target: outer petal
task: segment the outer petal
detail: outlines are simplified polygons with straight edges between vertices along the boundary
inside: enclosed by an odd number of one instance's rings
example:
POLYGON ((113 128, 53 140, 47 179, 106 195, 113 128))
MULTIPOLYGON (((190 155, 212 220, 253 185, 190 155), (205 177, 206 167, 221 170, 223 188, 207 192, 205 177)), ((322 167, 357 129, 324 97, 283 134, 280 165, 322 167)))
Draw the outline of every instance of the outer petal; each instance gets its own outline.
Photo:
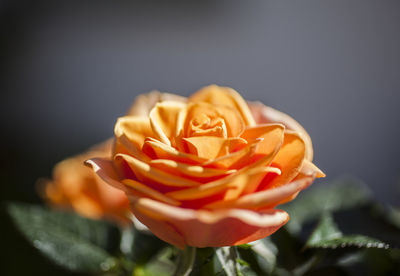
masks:
POLYGON ((126 116, 118 119, 114 129, 116 140, 113 152, 114 155, 121 152, 125 153, 128 152, 135 156, 142 156, 141 149, 147 137, 154 137, 154 135, 148 118, 131 116, 126 116))
POLYGON ((128 186, 132 188, 140 194, 144 194, 143 195, 159 201, 163 202, 167 204, 178 206, 180 205, 180 202, 172 199, 166 196, 158 191, 153 189, 146 185, 134 180, 130 179, 125 179, 121 182, 128 186))
POLYGON ((282 201, 289 197, 297 193, 311 184, 315 177, 308 177, 302 178, 285 185, 279 186, 279 187, 245 195, 236 200, 222 201, 212 203, 204 207, 209 209, 232 208, 236 208, 255 209, 269 207, 267 208, 272 208, 282 201))
POLYGON ((200 247, 215 247, 235 245, 246 243, 263 238, 273 233, 288 221, 289 218, 286 212, 279 210, 268 210, 256 212, 249 210, 232 209, 211 211, 187 209, 172 206, 146 198, 135 199, 131 197, 131 208, 136 217, 143 223, 148 226, 151 231, 160 238, 181 248, 185 245, 200 247))
POLYGON ((151 91, 151 92, 143 94, 137 96, 133 104, 129 110, 126 114, 130 116, 135 116, 148 117, 151 109, 159 102, 167 101, 171 101, 186 102, 187 98, 178 95, 156 91, 151 91))
POLYGON ((193 165, 177 162, 173 160, 163 159, 156 159, 149 162, 151 166, 167 172, 172 173, 176 175, 184 175, 192 177, 200 178, 204 178, 219 177, 234 173, 237 170, 223 170, 210 168, 206 168, 201 166, 193 165))
POLYGON ((190 97, 188 101, 197 102, 201 101, 206 102, 213 104, 221 105, 221 104, 230 106, 239 111, 244 121, 247 126, 252 126, 256 125, 255 121, 249 108, 247 104, 240 94, 233 89, 228 87, 223 87, 215 85, 211 85, 203 88, 199 90, 190 97))
POLYGON ((262 139, 262 141, 258 144, 256 152, 260 154, 268 155, 272 152, 277 150, 277 147, 281 146, 284 136, 284 126, 280 124, 268 124, 264 125, 260 125, 253 127, 247 128, 241 135, 241 137, 249 142, 252 142, 258 139, 262 139))
POLYGON ((258 167, 253 169, 244 169, 233 174, 217 180, 204 184, 182 190, 174 191, 170 192, 166 194, 172 198, 180 200, 190 200, 202 198, 216 194, 230 189, 239 190, 239 194, 236 195, 236 198, 244 190, 246 186, 250 186, 257 185, 262 178, 258 176, 263 176, 268 172, 269 168, 267 167, 258 167))
POLYGON ((314 175, 315 175, 316 178, 324 177, 326 176, 324 172, 323 172, 314 164, 310 161, 308 160, 304 160, 300 173, 301 173, 307 176, 314 175))
POLYGON ((117 173, 113 166, 113 162, 111 160, 103 158, 91 158, 93 159, 86 160, 84 164, 93 169, 96 174, 106 182, 111 185, 125 192, 128 192, 128 190, 120 181, 117 173))
POLYGON ((285 135, 283 144, 281 148, 275 157, 273 161, 272 166, 277 167, 282 171, 281 175, 275 177, 270 181, 266 178, 263 183, 260 184, 261 189, 274 187, 282 185, 288 183, 295 178, 298 174, 303 163, 305 156, 305 144, 301 137, 296 133, 285 132, 285 135))
POLYGON ((312 162, 313 156, 313 150, 312 141, 309 135, 305 129, 298 122, 288 115, 282 112, 270 107, 266 106, 259 102, 249 102, 249 107, 257 123, 257 124, 276 123, 280 123, 286 126, 289 130, 293 130, 299 133, 305 142, 306 146, 306 159, 312 162))
POLYGON ((119 163, 122 161, 126 162, 131 169, 139 180, 145 183, 149 181, 155 182, 161 186, 174 187, 188 187, 197 186, 202 183, 198 182, 172 174, 163 171, 153 167, 148 164, 137 159, 131 156, 124 154, 117 154, 115 157, 115 162, 119 163))

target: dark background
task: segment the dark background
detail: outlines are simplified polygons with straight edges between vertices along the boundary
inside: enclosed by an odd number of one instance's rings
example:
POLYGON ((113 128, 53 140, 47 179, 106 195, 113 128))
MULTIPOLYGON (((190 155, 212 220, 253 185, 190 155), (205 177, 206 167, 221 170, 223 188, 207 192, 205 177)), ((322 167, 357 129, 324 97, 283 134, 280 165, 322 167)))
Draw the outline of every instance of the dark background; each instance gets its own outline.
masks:
MULTIPOLYGON (((126 1, 0 1, 0 116, 2 145, 1 150, 1 199, 40 202, 35 189, 36 178, 51 175, 52 166, 57 162, 111 136, 116 118, 125 112, 136 95, 155 89, 184 95, 188 95, 204 85, 214 83, 233 87, 249 100, 259 100, 291 115, 307 129, 313 139, 316 163, 327 175, 327 181, 348 173, 362 179, 370 186, 379 200, 399 206, 400 182, 399 142, 400 130, 399 102, 400 98, 400 1, 352 1, 344 0, 328 1, 207 1, 126 1)), ((48 264, 36 255, 27 265, 31 273, 48 264)), ((15 263, 10 270, 15 273, 24 271, 15 263)), ((35 251, 24 245, 17 245, 16 250, 35 251)))

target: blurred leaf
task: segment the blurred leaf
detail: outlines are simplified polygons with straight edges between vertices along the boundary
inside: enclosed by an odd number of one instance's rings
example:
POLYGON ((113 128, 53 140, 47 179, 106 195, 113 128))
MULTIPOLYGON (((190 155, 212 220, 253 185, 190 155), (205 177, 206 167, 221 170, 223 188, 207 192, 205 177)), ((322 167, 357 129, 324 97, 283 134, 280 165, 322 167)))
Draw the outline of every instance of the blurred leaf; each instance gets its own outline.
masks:
POLYGON ((180 253, 177 264, 177 268, 175 272, 174 273, 175 276, 188 276, 192 270, 196 256, 196 247, 194 247, 186 246, 184 250, 179 252, 180 253))
POLYGON ((176 265, 172 259, 175 257, 177 249, 173 247, 166 247, 156 254, 150 259, 144 263, 139 263, 135 264, 134 270, 132 274, 134 276, 168 276, 172 275, 175 269, 176 265))
POLYGON ((168 245, 167 244, 152 234, 143 232, 136 229, 132 229, 133 233, 133 242, 131 243, 132 249, 131 258, 134 262, 138 264, 142 264, 147 262, 156 255, 164 248, 168 245))
POLYGON ((304 223, 314 219, 318 219, 324 213, 347 209, 362 205, 370 201, 371 197, 371 193, 361 181, 351 177, 341 178, 330 183, 322 183, 317 186, 313 187, 306 191, 301 193, 295 200, 280 207, 290 214, 291 218, 286 227, 291 233, 299 233, 304 223))
POLYGON ((242 260, 242 270, 244 274, 266 275, 264 274, 270 275, 274 268, 275 268, 277 248, 275 246, 268 238, 263 239, 246 244, 242 245, 236 246, 238 253, 239 257, 238 262, 240 263, 242 260), (251 271, 245 269, 247 268, 251 268, 251 271))
POLYGON ((217 272, 222 270, 222 267, 217 259, 215 252, 215 249, 211 247, 206 247, 208 248, 198 248, 196 254, 196 258, 192 273, 191 275, 213 275, 217 274, 217 272))
POLYGON ((284 227, 273 234, 271 237, 272 242, 277 246, 277 267, 275 270, 279 271, 275 274, 284 275, 286 270, 291 270, 305 263, 308 259, 312 257, 311 252, 301 250, 304 248, 304 244, 298 237, 291 233, 284 227))
POLYGON ((221 247, 215 249, 217 258, 221 264, 223 269, 227 276, 236 276, 240 275, 237 268, 237 264, 236 260, 238 256, 235 247, 221 247))
POLYGON ((320 243, 324 241, 331 240, 342 237, 342 234, 335 223, 334 222, 332 217, 330 214, 326 214, 324 215, 323 215, 319 223, 316 228, 310 236, 306 244, 306 246, 311 247, 320 243))
POLYGON ((392 223, 395 226, 400 229, 400 209, 396 209, 392 207, 393 208, 390 208, 388 213, 387 218, 391 224, 392 223))
POLYGON ((237 271, 239 276, 254 276, 261 275, 255 271, 251 265, 244 260, 239 257, 239 258, 236 259, 237 265, 237 271))
POLYGON ((251 243, 251 247, 252 251, 257 255, 258 266, 259 265, 263 271, 269 274, 273 271, 276 265, 276 255, 278 251, 277 247, 271 242, 270 237, 269 237, 262 239, 255 242, 251 243))
POLYGON ((347 235, 342 237, 334 239, 328 240, 322 240, 318 242, 314 243, 308 244, 308 247, 312 247, 317 248, 315 247, 326 248, 336 248, 340 247, 342 248, 347 247, 370 248, 385 248, 385 249, 389 248, 389 245, 380 241, 376 239, 361 235, 347 235))
POLYGON ((364 259, 370 274, 371 275, 400 275, 400 249, 379 250, 379 249, 372 248, 364 251, 364 259))
POLYGON ((20 203, 12 203, 7 206, 8 212, 17 227, 31 243, 46 256, 59 265, 73 271, 88 272, 92 273, 106 271, 113 269, 116 265, 116 261, 105 249, 107 246, 111 226, 105 222, 86 219, 72 213, 56 211, 33 205, 20 203))
POLYGON ((367 248, 367 249, 342 256, 337 262, 337 266, 341 267, 347 271, 352 275, 400 275, 400 249, 391 249, 383 250, 376 248, 367 248))
POLYGON ((347 235, 345 236, 341 233, 330 214, 326 214, 321 217, 320 222, 310 236, 306 243, 306 247, 311 248, 332 248, 332 249, 340 247, 341 248, 347 247, 370 248, 388 248, 388 245, 376 239, 361 235, 347 235))
POLYGON ((216 269, 217 275, 236 276, 256 276, 258 275, 246 260, 242 259, 237 249, 234 245, 230 247, 221 247, 215 249, 216 254, 215 254, 218 260, 222 267, 222 271, 218 272, 216 269))

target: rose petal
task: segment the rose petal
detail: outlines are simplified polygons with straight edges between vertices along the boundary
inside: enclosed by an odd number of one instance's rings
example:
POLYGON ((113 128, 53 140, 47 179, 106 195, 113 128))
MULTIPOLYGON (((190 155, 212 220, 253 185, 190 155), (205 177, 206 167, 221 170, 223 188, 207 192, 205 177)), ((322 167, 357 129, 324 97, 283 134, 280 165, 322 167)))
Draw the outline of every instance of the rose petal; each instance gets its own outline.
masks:
POLYGON ((144 152, 134 144, 132 143, 131 142, 129 138, 124 134, 115 139, 114 148, 113 146, 112 156, 113 156, 120 153, 129 155, 133 156, 138 159, 145 162, 149 162, 151 160, 148 155, 144 154, 144 152))
POLYGON ((148 137, 154 137, 153 131, 151 127, 150 122, 148 118, 129 116, 125 116, 118 119, 114 130, 117 141, 121 137, 126 137, 131 144, 137 149, 140 150, 142 147, 147 136, 148 137))
POLYGON ((135 209, 135 203, 137 200, 137 198, 133 196, 129 196, 131 203, 131 208, 132 212, 135 216, 138 221, 146 226, 155 235, 162 240, 174 245, 180 249, 184 249, 185 245, 184 237, 174 229, 174 227, 170 225, 167 221, 161 220, 157 220, 152 217, 146 215, 135 209))
POLYGON ((263 207, 272 208, 279 204, 283 200, 297 193, 301 190, 307 187, 315 179, 312 177, 306 177, 278 187, 258 192, 245 195, 239 198, 234 200, 224 201, 220 201, 209 204, 203 207, 209 209, 234 208, 255 209, 263 207))
POLYGON ((128 112, 125 114, 131 116, 135 116, 148 117, 151 110, 158 102, 169 101, 186 102, 187 98, 178 95, 156 91, 152 91, 145 94, 138 95, 135 100, 128 112))
POLYGON ((279 151, 276 155, 273 160, 272 166, 279 168, 282 172, 281 175, 275 177, 270 181, 265 181, 259 185, 261 187, 266 187, 270 188, 282 185, 288 183, 296 177, 299 172, 303 162, 305 158, 305 144, 302 138, 296 132, 292 132, 286 131, 285 134, 283 143, 279 151))
POLYGON ((190 200, 202 198, 216 194, 224 191, 230 189, 235 189, 248 185, 252 186, 254 181, 260 181, 261 179, 257 176, 261 174, 265 174, 268 170, 268 168, 262 167, 258 167, 253 169, 244 169, 233 174, 217 180, 194 187, 176 191, 166 193, 166 195, 172 198, 179 200, 190 200))
POLYGON ((151 166, 170 173, 175 174, 181 174, 193 177, 202 178, 207 178, 224 176, 233 173, 237 170, 223 170, 210 168, 206 168, 201 166, 193 165, 177 162, 173 160, 161 159, 157 159, 149 161, 151 166))
POLYGON ((176 187, 188 187, 197 186, 202 183, 185 178, 165 172, 156 168, 152 167, 148 164, 137 159, 131 156, 124 154, 117 154, 114 159, 118 163, 124 160, 132 170, 137 178, 142 182, 146 183, 146 180, 152 180, 159 184, 163 186, 176 187))
POLYGON ((305 159, 301 168, 300 173, 301 173, 308 176, 315 175, 316 178, 319 178, 327 176, 314 164, 310 161, 306 159, 305 159))
POLYGON ((172 206, 146 198, 133 199, 131 206, 133 212, 138 219, 148 226, 151 231, 160 238, 167 242, 182 248, 185 244, 196 247, 215 247, 237 245, 250 242, 262 238, 271 234, 277 230, 288 221, 289 218, 286 212, 279 210, 268 210, 255 212, 250 210, 231 209, 227 210, 217 210, 213 211, 186 209, 172 206), (164 228, 168 225, 168 229, 164 228))
POLYGON ((190 164, 199 164, 207 161, 207 159, 201 158, 195 155, 181 152, 172 147, 160 142, 160 141, 153 139, 149 138, 145 140, 142 150, 145 153, 150 156, 155 155, 154 158, 157 159, 170 159, 179 162, 190 164))
POLYGON ((215 166, 221 168, 226 168, 239 169, 247 165, 254 167, 257 166, 268 166, 272 159, 278 151, 282 143, 284 135, 284 127, 280 124, 272 124, 268 125, 265 125, 247 128, 244 131, 241 135, 241 137, 247 140, 249 144, 241 150, 235 152, 204 163, 204 166, 215 166), (257 153, 258 160, 252 160, 251 157, 257 153))
POLYGON ((109 184, 125 192, 128 192, 128 190, 120 181, 117 173, 114 168, 113 163, 111 160, 102 158, 91 158, 93 159, 86 160, 84 164, 93 169, 96 174, 102 179, 109 184))
POLYGON ((283 141, 285 127, 280 124, 266 124, 264 125, 258 125, 253 127, 249 127, 245 129, 245 130, 241 135, 241 137, 251 143, 259 139, 263 140, 258 144, 256 152, 260 154, 268 155, 272 152, 276 151, 278 147, 280 147, 283 141))
MULTIPOLYGON (((238 137, 243 131, 245 127, 244 121, 237 110, 225 105, 214 105, 204 102, 197 102, 193 103, 188 103, 186 111, 183 111, 186 115, 183 126, 184 133, 184 137, 188 137, 195 136, 195 134, 190 126, 193 121, 197 118, 201 118, 205 116, 209 117, 211 119, 223 119, 223 122, 226 126, 226 130, 228 137, 238 137)), ((221 133, 221 137, 223 137, 223 130, 221 133)))
POLYGON ((105 216, 105 211, 102 207, 99 202, 94 199, 90 197, 84 196, 83 193, 81 195, 77 195, 77 196, 71 199, 71 205, 76 212, 86 217, 88 217, 94 219, 99 219, 105 216))
POLYGON ((225 193, 224 200, 227 201, 233 200, 237 199, 240 195, 244 194, 253 193, 257 188, 259 184, 265 176, 266 174, 271 173, 275 173, 279 175, 282 173, 279 169, 271 167, 263 167, 263 169, 258 173, 251 175, 251 180, 249 181, 237 181, 232 183, 231 186, 235 187, 235 189, 230 189, 225 193))
POLYGON ((181 110, 185 108, 186 104, 179 102, 165 101, 167 102, 158 103, 151 111, 149 116, 150 120, 151 126, 156 137, 157 138, 164 143, 171 146, 171 141, 173 142, 175 135, 176 137, 176 132, 177 128, 181 128, 176 125, 178 120, 178 116, 181 110))
POLYGON ((186 144, 188 148, 190 153, 199 156, 200 158, 209 159, 209 160, 214 159, 218 157, 223 156, 228 154, 235 149, 242 147, 247 144, 246 140, 239 138, 227 138, 227 139, 219 137, 209 136, 201 136, 197 137, 182 138, 186 144))
POLYGON ((249 144, 243 148, 235 152, 204 162, 203 165, 209 167, 221 168, 230 169, 240 169, 247 164, 251 162, 251 158, 256 151, 258 143, 262 141, 260 139, 249 144))
POLYGON ((151 198, 171 205, 178 206, 180 205, 180 202, 168 197, 161 193, 141 183, 131 179, 125 179, 121 181, 123 182, 122 183, 147 196, 151 198))
POLYGON ((228 87, 223 87, 215 85, 211 85, 203 88, 199 90, 190 97, 188 101, 195 102, 207 102, 212 104, 221 105, 221 104, 230 106, 239 111, 244 121, 247 126, 252 126, 256 125, 255 121, 249 108, 245 100, 241 96, 240 94, 233 89, 228 87))
POLYGON ((313 148, 311 139, 309 135, 305 129, 294 119, 288 115, 282 112, 258 102, 249 102, 249 107, 257 123, 257 124, 276 123, 280 123, 286 126, 287 129, 295 131, 299 133, 302 138, 305 142, 306 146, 306 159, 312 162, 313 156, 313 148))
POLYGON ((261 167, 269 166, 272 160, 277 153, 281 146, 282 142, 282 135, 283 129, 278 125, 273 126, 274 131, 269 131, 259 138, 255 139, 251 139, 252 141, 247 146, 240 150, 204 163, 202 164, 205 166, 215 166, 221 168, 240 169, 246 167, 250 168, 261 167), (261 150, 258 150, 258 145, 264 141, 270 141, 270 143, 265 143, 261 150))

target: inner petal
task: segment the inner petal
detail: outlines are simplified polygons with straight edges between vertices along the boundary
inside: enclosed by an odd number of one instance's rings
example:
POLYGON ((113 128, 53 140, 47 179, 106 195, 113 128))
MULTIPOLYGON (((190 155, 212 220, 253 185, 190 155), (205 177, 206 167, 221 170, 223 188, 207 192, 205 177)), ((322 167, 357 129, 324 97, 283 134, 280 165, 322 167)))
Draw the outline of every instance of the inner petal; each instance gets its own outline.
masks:
POLYGON ((151 126, 155 135, 159 140, 168 145, 173 145, 176 132, 177 126, 178 117, 180 112, 186 105, 180 102, 167 101, 159 103, 152 109, 149 116, 150 120, 151 126))
POLYGON ((252 126, 256 125, 255 121, 245 100, 241 97, 239 93, 232 89, 227 87, 222 87, 215 85, 211 85, 201 89, 194 94, 189 98, 189 101, 196 102, 207 102, 213 104, 221 104, 233 107, 234 109, 238 110, 244 121, 247 126, 252 126))
POLYGON ((187 132, 189 137, 194 136, 214 136, 226 138, 227 136, 227 130, 225 122, 222 118, 211 118, 208 116, 204 114, 200 114, 200 115, 193 118, 189 124, 189 128, 187 132))
POLYGON ((201 158, 207 159, 209 160, 214 159, 221 156, 224 156, 236 150, 244 147, 247 143, 247 141, 241 138, 231 138, 225 139, 220 137, 208 136, 204 136, 200 137, 195 137, 183 138, 183 141, 186 143, 189 153, 196 155, 201 158))
MULTIPOLYGON (((220 105, 214 105, 203 102, 197 102, 195 103, 189 103, 186 110, 183 114, 185 115, 183 127, 183 137, 199 136, 198 134, 202 131, 216 128, 213 130, 220 134, 211 136, 228 137, 237 137, 242 133, 245 127, 243 120, 237 110, 234 109, 228 106, 220 105)), ((203 132, 201 135, 205 135, 203 132)))

